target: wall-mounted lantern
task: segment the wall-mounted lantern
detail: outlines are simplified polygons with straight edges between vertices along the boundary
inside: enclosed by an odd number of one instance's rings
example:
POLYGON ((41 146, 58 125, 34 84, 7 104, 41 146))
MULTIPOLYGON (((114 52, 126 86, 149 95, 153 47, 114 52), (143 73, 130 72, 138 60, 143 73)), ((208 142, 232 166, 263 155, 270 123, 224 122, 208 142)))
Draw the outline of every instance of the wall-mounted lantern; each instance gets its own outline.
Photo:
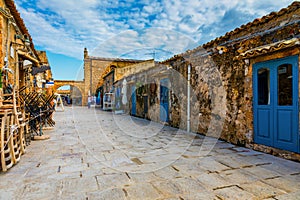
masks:
POLYGON ((23 44, 16 42, 12 42, 13 44, 22 46, 27 47, 29 47, 31 43, 29 39, 28 35, 24 34, 26 35, 15 34, 15 37, 14 35, 15 40, 19 39, 25 44, 23 44))

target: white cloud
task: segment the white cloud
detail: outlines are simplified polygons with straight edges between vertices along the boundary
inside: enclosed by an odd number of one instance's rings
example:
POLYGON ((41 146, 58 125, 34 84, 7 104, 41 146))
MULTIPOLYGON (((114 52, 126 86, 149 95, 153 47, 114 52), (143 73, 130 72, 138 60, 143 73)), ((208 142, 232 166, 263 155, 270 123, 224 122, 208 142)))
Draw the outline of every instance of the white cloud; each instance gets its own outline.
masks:
POLYGON ((200 40, 202 35, 209 39, 209 35, 216 36, 216 26, 222 23, 222 20, 227 11, 235 9, 241 16, 254 16, 248 21, 251 21, 272 11, 277 11, 281 8, 290 4, 293 0, 282 0, 278 1, 270 0, 224 0, 220 1, 206 0, 167 0, 159 1, 155 0, 125 1, 95 0, 43 0, 31 1, 30 6, 27 0, 14 1, 15 2, 33 38, 35 44, 55 53, 59 53, 81 59, 84 47, 88 47, 91 50, 97 48, 101 55, 111 57, 125 54, 130 51, 143 48, 164 49, 168 51, 178 53, 195 44, 195 39, 200 40), (205 27, 208 32, 203 32, 199 28, 205 27), (35 3, 35 7, 31 5, 35 3))
POLYGON ((188 48, 196 48, 197 43, 188 36, 175 31, 159 28, 148 28, 143 30, 135 31, 131 30, 123 32, 109 39, 102 43, 96 48, 92 50, 90 54, 102 57, 123 57, 130 56, 130 58, 139 59, 148 59, 152 57, 151 53, 156 52, 156 59, 166 59, 172 55, 177 54, 183 52, 188 48), (138 53, 136 52, 140 52, 139 56, 135 57, 138 53), (168 57, 166 55, 168 51, 168 57))
POLYGON ((30 32, 33 38, 34 44, 45 47, 47 51, 48 50, 54 52, 71 56, 78 55, 78 51, 82 49, 77 46, 81 43, 78 41, 69 34, 62 29, 59 28, 57 29, 50 25, 45 19, 43 15, 28 11, 20 7, 19 10, 22 14, 23 17, 26 22, 26 25, 30 25, 30 32))
POLYGON ((268 14, 273 11, 277 12, 278 11, 282 8, 286 7, 294 1, 292 0, 279 0, 281 1, 267 0, 262 1, 256 0, 246 0, 248 1, 243 1, 239 2, 238 7, 237 9, 241 11, 243 13, 247 13, 251 15, 256 15, 261 17, 268 14))

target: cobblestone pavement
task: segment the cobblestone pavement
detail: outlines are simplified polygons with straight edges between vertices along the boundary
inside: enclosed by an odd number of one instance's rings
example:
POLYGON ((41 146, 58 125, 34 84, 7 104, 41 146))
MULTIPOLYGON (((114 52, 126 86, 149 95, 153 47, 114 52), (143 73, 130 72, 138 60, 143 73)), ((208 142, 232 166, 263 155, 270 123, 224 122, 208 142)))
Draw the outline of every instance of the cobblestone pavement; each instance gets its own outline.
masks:
POLYGON ((300 199, 300 163, 293 162, 209 138, 192 135, 176 129, 152 122, 124 115, 115 115, 111 113, 82 107, 67 108, 65 112, 55 112, 56 126, 54 130, 43 132, 50 135, 51 139, 44 141, 33 141, 18 164, 5 173, 0 173, 0 199, 106 199, 110 200, 119 199, 215 199, 294 199, 300 199))

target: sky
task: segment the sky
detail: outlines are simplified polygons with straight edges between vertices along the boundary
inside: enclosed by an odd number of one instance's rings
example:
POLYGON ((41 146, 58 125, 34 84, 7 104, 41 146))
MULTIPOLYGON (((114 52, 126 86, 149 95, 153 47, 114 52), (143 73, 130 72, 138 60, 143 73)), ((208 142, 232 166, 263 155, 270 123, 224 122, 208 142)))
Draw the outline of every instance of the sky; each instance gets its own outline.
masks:
POLYGON ((16 0, 15 3, 33 40, 36 49, 46 51, 55 80, 82 80, 83 51, 86 46, 90 55, 100 57, 119 58, 164 60, 178 54, 206 43, 242 25, 268 14, 273 11, 277 11, 291 4, 294 0, 112 0, 16 0))

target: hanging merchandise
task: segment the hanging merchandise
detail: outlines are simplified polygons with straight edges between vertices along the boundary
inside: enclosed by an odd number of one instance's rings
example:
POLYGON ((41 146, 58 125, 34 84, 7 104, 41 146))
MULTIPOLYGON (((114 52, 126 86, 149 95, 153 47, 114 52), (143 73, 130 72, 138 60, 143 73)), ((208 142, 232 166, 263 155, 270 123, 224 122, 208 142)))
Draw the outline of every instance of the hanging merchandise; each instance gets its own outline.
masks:
POLYGON ((122 83, 122 92, 121 90, 122 96, 122 101, 123 105, 126 105, 128 101, 127 100, 127 82, 125 78, 122 83))

